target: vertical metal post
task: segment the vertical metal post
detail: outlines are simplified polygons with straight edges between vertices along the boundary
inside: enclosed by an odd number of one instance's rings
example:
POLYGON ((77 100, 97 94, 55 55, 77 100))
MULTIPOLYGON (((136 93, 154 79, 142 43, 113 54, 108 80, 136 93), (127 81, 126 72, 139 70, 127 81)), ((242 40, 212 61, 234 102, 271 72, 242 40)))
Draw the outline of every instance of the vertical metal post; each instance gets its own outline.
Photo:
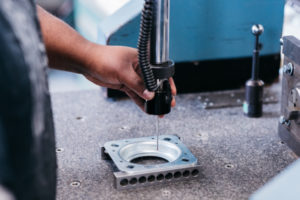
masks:
POLYGON ((154 0, 154 12, 152 29, 150 45, 150 63, 154 65, 157 65, 165 63, 169 61, 169 29, 170 7, 170 0, 154 0))

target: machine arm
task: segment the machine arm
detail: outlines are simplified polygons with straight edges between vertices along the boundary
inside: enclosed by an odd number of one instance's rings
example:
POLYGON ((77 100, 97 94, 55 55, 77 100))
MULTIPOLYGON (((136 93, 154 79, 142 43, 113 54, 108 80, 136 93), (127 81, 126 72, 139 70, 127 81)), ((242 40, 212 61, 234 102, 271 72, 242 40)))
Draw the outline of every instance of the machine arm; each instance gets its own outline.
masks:
POLYGON ((175 71, 173 61, 169 60, 169 22, 170 0, 145 0, 144 8, 142 12, 139 40, 138 44, 139 58, 139 65, 140 65, 146 87, 150 91, 156 92, 153 100, 146 102, 145 109, 148 114, 157 115, 161 115, 168 114, 171 110, 171 103, 172 99, 171 88, 168 79, 174 75, 175 71))

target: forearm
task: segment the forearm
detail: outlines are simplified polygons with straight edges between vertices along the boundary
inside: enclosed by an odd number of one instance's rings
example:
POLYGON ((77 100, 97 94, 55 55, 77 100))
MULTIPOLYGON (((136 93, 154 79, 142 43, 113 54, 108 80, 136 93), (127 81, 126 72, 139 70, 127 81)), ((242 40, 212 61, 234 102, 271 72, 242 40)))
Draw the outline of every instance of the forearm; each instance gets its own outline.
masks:
POLYGON ((73 29, 68 25, 62 21, 47 12, 43 9, 41 7, 37 6, 38 15, 47 52, 50 67, 58 69, 65 70, 78 73, 84 73, 86 69, 84 67, 88 65, 87 60, 89 52, 94 44, 88 41, 81 36, 73 29))
MULTIPOLYGON (((88 79, 98 85, 123 91, 130 97, 143 109, 145 100, 150 100, 154 98, 154 93, 147 90, 144 85, 139 67, 138 52, 136 49, 127 47, 98 45, 88 41, 81 36, 69 26, 60 20, 45 11, 41 7, 37 6, 38 14, 42 31, 43 38, 45 43, 50 67, 54 68, 83 74, 88 79)), ((173 80, 171 80, 172 95, 176 95, 176 89, 173 80)), ((175 101, 173 98, 172 106, 175 106, 175 101)))

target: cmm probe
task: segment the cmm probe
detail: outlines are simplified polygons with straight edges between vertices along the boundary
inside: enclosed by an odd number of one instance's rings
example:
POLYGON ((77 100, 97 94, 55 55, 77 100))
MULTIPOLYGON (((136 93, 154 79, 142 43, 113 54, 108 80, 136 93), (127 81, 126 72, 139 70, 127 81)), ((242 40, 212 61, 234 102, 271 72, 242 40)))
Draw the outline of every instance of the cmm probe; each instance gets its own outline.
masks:
POLYGON ((169 78, 175 74, 174 62, 169 59, 169 27, 170 5, 170 0, 145 0, 144 7, 141 18, 139 39, 138 42, 139 64, 142 72, 143 78, 146 88, 150 91, 155 92, 155 96, 154 99, 145 103, 145 111, 149 114, 157 116, 156 124, 157 144, 157 151, 158 149, 159 134, 158 125, 158 116, 168 114, 171 110, 171 103, 172 99, 171 88, 169 82, 169 78))

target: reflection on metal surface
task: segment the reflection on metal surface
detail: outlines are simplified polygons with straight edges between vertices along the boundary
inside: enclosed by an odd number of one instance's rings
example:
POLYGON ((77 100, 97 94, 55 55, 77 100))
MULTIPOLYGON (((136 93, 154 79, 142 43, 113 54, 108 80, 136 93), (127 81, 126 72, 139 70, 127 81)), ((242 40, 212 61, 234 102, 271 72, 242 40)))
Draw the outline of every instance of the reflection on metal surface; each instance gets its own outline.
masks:
POLYGON ((169 135, 161 135, 159 138, 159 150, 157 150, 156 137, 148 137, 115 141, 107 142, 102 149, 102 158, 106 160, 111 160, 118 170, 114 172, 115 180, 115 185, 117 189, 127 189, 136 187, 152 185, 153 184, 169 182, 199 177, 200 171, 196 158, 180 140, 177 136, 169 135), (157 158, 165 160, 165 162, 159 164, 155 163, 141 164, 135 160, 143 158, 157 158))
POLYGON ((151 49, 151 63, 154 64, 161 64, 169 61, 169 27, 170 9, 169 4, 170 6, 170 0, 156 0, 154 6, 155 4, 154 10, 155 10, 153 18, 153 26, 152 30, 153 32, 151 35, 151 41, 152 41, 150 49, 151 49))

